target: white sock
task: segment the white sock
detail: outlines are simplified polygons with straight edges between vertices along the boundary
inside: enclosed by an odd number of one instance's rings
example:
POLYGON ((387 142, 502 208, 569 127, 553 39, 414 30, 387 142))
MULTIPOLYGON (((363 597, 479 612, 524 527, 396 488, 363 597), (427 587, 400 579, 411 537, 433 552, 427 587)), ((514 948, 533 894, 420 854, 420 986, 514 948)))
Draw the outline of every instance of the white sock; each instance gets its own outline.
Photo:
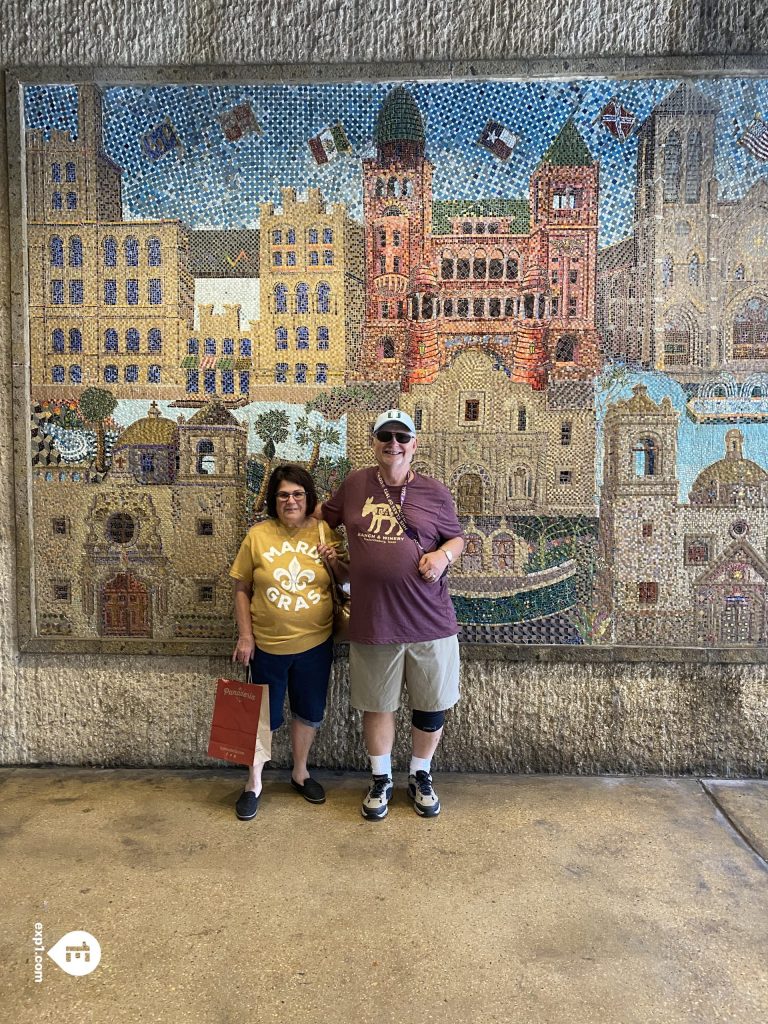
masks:
POLYGON ((387 755, 370 755, 371 771, 374 776, 385 775, 389 778, 392 778, 391 758, 391 754, 387 755))
POLYGON ((412 755, 410 763, 409 774, 414 776, 417 771, 423 771, 429 774, 432 759, 418 758, 412 755))

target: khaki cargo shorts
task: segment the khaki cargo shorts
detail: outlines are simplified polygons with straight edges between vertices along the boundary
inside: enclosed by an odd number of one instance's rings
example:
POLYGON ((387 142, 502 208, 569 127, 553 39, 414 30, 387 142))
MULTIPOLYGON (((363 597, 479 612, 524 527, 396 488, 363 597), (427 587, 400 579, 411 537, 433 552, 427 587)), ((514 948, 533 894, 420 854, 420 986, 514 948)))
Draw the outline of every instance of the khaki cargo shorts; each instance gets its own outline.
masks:
POLYGON ((391 644, 366 644, 349 642, 350 699, 352 706, 361 711, 387 712, 397 711, 401 703, 403 690, 407 690, 410 710, 437 711, 449 709, 459 701, 459 648, 457 635, 435 640, 413 643, 391 644))

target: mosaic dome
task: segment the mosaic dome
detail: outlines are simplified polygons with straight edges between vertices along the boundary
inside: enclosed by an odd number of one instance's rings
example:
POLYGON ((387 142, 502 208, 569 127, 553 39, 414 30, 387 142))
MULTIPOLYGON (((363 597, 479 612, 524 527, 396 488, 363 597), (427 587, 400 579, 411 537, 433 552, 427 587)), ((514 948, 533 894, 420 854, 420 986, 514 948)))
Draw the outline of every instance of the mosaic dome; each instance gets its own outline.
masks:
POLYGON ((725 438, 726 454, 724 458, 717 461, 702 470, 695 480, 690 492, 690 500, 696 504, 699 497, 705 497, 711 502, 714 492, 722 492, 734 487, 765 484, 768 480, 768 471, 753 461, 743 456, 743 436, 740 430, 728 430, 725 438))
POLYGON ((176 423, 166 418, 162 417, 154 401, 147 416, 132 423, 120 436, 115 443, 114 450, 122 448, 138 446, 163 446, 176 445, 178 441, 178 427, 176 423))
POLYGON ((425 141, 425 131, 422 116, 414 99, 405 87, 399 85, 387 95, 382 104, 377 118, 375 130, 375 143, 380 146, 389 142, 404 141, 425 141))

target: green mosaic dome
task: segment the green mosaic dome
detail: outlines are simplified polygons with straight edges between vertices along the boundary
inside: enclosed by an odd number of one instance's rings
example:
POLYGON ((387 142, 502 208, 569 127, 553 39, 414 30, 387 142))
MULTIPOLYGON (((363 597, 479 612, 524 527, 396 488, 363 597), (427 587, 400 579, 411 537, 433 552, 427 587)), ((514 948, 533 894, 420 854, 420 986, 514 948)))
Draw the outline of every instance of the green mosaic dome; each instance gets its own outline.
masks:
POLYGON ((397 86, 384 99, 377 118, 374 137, 375 143, 380 146, 390 142, 405 141, 425 142, 425 131, 422 116, 414 99, 405 87, 397 86))

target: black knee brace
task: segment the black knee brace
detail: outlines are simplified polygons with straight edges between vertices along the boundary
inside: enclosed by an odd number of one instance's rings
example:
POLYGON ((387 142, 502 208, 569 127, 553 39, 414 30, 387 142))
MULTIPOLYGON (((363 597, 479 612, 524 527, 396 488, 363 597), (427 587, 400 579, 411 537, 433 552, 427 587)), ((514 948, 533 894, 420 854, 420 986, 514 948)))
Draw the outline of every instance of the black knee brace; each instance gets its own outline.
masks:
POLYGON ((445 720, 445 711, 426 712, 424 711, 414 710, 412 713, 412 725, 421 731, 428 732, 435 732, 442 728, 445 720))

